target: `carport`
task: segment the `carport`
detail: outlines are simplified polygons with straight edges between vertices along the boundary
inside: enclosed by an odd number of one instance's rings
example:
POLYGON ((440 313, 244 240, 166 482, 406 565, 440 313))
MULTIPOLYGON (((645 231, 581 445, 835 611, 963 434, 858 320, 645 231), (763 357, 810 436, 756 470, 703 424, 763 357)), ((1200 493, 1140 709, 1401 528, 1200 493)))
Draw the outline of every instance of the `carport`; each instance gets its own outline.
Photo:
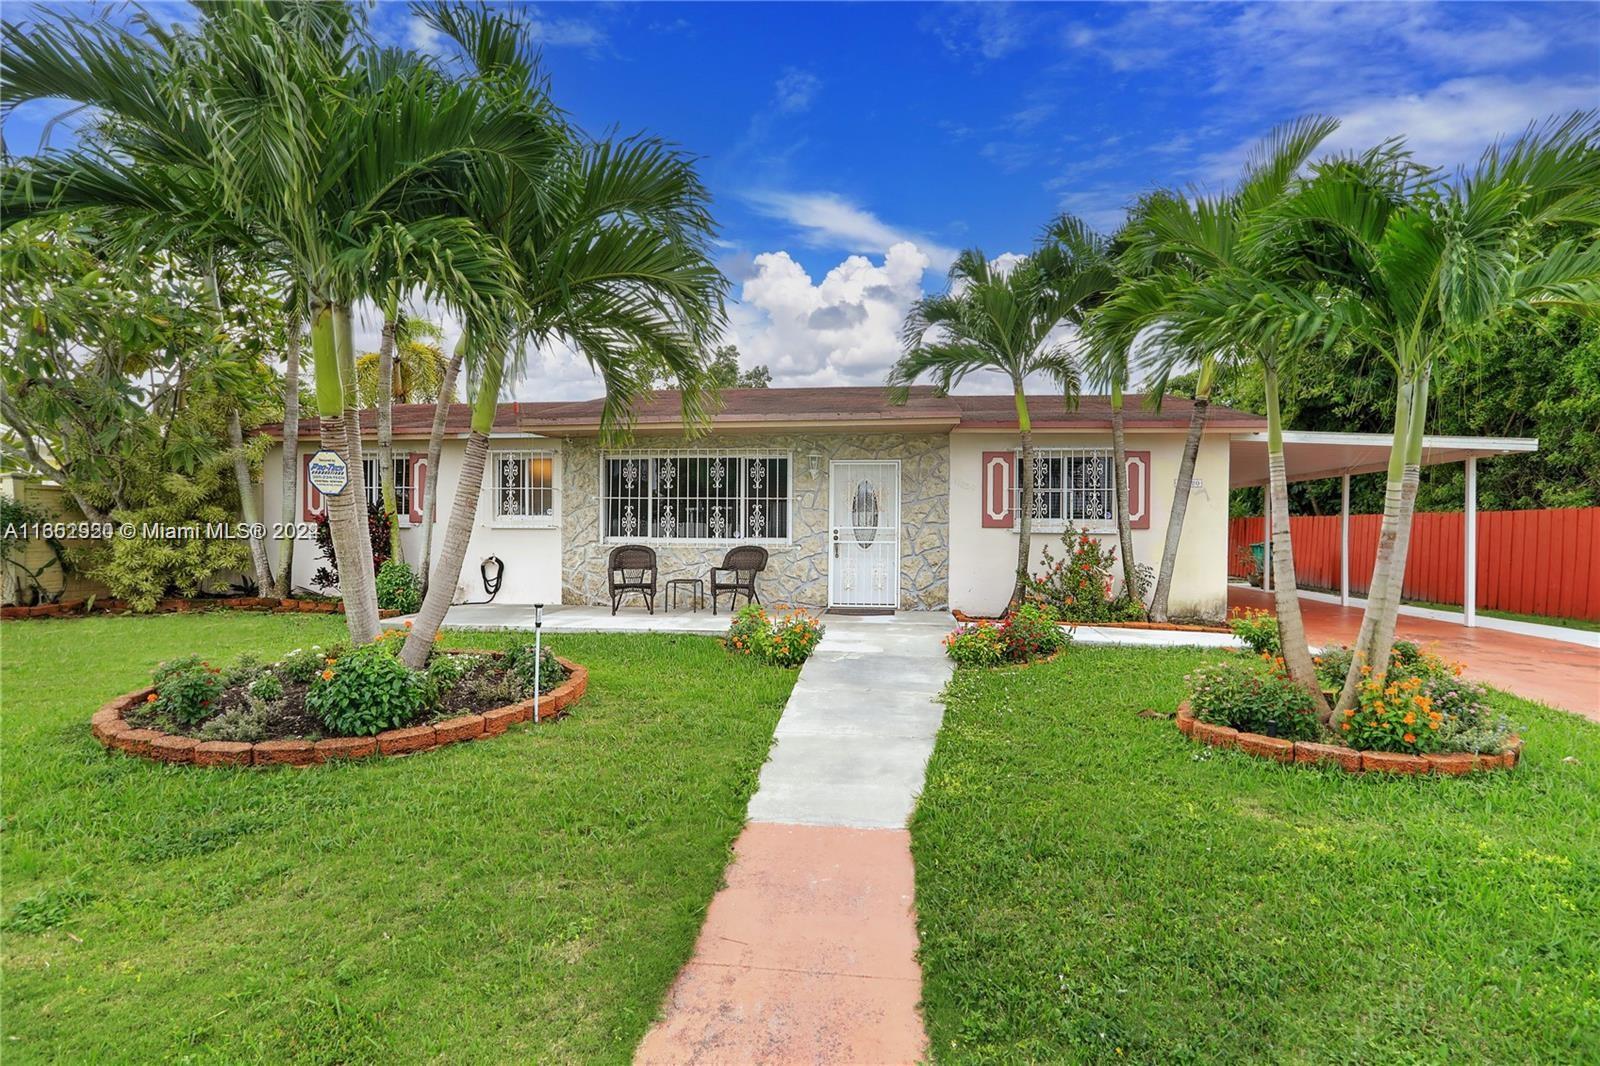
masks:
MULTIPOLYGON (((1309 431, 1284 431, 1283 436, 1286 472, 1290 483, 1337 477, 1341 480, 1339 604, 1347 606, 1351 603, 1349 573, 1350 479, 1352 475, 1387 471, 1392 437, 1386 434, 1309 431)), ((1477 518, 1477 459, 1538 450, 1538 439, 1476 436, 1424 436, 1422 464, 1428 466, 1459 462, 1465 464, 1464 525, 1463 623, 1468 626, 1476 626, 1477 518)), ((1261 487, 1268 484, 1267 433, 1235 435, 1230 449, 1230 488, 1261 487)), ((1264 492, 1266 541, 1270 544, 1273 521, 1270 494, 1264 492)), ((1263 590, 1272 589, 1271 551, 1267 549, 1263 563, 1263 590)))

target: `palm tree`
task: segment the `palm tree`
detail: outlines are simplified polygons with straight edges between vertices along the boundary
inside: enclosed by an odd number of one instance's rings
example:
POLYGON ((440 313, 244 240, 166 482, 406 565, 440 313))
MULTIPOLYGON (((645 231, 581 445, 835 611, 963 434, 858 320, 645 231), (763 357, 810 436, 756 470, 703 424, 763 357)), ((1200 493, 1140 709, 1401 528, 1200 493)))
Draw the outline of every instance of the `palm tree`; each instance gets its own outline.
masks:
MULTIPOLYGON (((346 462, 350 486, 328 500, 335 550, 341 559, 368 559, 371 550, 365 514, 349 310, 397 229, 404 229, 408 259, 419 277, 473 309, 510 297, 515 283, 504 255, 455 212, 455 195, 482 161, 528 162, 544 157, 551 125, 471 81, 451 82, 419 57, 366 46, 352 9, 344 5, 205 5, 193 30, 130 29, 49 15, 17 33, 11 26, 4 104, 58 96, 91 105, 112 117, 101 137, 69 152, 41 155, 6 173, 6 215, 97 205, 167 234, 202 234, 271 259, 308 304, 322 441, 346 462)), ((377 633, 376 596, 367 566, 347 566, 342 591, 352 638, 368 641, 377 633)))
MULTIPOLYGON (((301 360, 303 323, 297 309, 289 314, 286 329, 287 345, 283 391, 284 407, 280 477, 280 522, 286 524, 298 521, 296 505, 296 488, 299 477, 298 441, 299 421, 299 365, 301 360)), ((278 598, 287 598, 292 590, 292 574, 294 547, 297 537, 286 535, 280 538, 275 591, 278 598)))
POLYGON ((1279 210, 1280 222, 1322 281, 1337 292, 1337 313, 1329 322, 1392 363, 1397 380, 1393 441, 1387 476, 1384 511, 1366 611, 1336 711, 1353 706, 1364 667, 1374 675, 1386 672, 1393 644, 1421 461, 1431 374, 1436 361, 1460 355, 1474 332, 1496 317, 1555 304, 1593 312, 1600 304, 1600 247, 1591 238, 1600 221, 1600 117, 1594 112, 1552 119, 1512 141, 1490 146, 1475 169, 1450 180, 1397 163, 1405 157, 1400 148, 1326 166, 1279 210))
POLYGON ((426 455, 426 468, 423 509, 423 537, 418 572, 420 589, 425 596, 429 587, 433 536, 437 506, 437 477, 449 410, 456 400, 456 381, 463 363, 466 349, 466 337, 464 333, 454 347, 440 384, 426 455))
MULTIPOLYGON (((1102 363, 1098 384, 1108 389, 1111 415, 1114 502, 1123 575, 1124 594, 1130 603, 1142 605, 1139 573, 1133 549, 1127 478, 1124 391, 1128 378, 1127 362, 1125 358, 1119 363, 1102 363)), ((1045 243, 1055 246, 1066 262, 1082 266, 1093 263, 1108 283, 1114 283, 1117 269, 1113 243, 1095 233, 1074 216, 1063 213, 1046 226, 1045 243)), ((1090 312, 1115 290, 1109 284, 1102 291, 1084 299, 1079 308, 1080 316, 1073 324, 1081 323, 1081 311, 1090 312)))
POLYGON ((960 252, 949 272, 950 285, 945 293, 922 298, 912 306, 902 327, 903 354, 889 372, 887 383, 893 402, 905 403, 912 385, 927 377, 942 396, 972 373, 983 371, 1004 374, 1012 389, 1020 436, 1019 541, 1015 577, 1007 609, 1021 604, 1028 584, 1031 553, 1031 520, 1037 507, 1031 490, 1035 483, 1031 417, 1025 393, 1025 380, 1038 373, 1059 382, 1068 396, 1077 394, 1078 366, 1070 345, 1056 332, 1061 323, 1075 321, 1086 301, 1111 283, 1107 269, 1097 261, 1074 262, 1055 245, 1045 245, 1030 257, 1006 267, 992 262, 977 248, 960 252))
MULTIPOLYGON (((1171 345, 1172 337, 1161 338, 1168 299, 1211 271, 1223 269, 1245 250, 1244 240, 1263 212, 1284 195, 1309 158, 1337 126, 1332 119, 1309 117, 1278 128, 1250 155, 1242 181, 1230 196, 1193 199, 1163 190, 1142 198, 1117 239, 1123 284, 1091 326, 1090 360, 1103 380, 1126 372, 1132 351, 1142 343, 1171 345)), ((1169 347, 1159 365, 1192 367, 1197 374, 1190 421, 1182 453, 1148 616, 1155 621, 1168 620, 1170 592, 1200 445, 1209 413, 1209 401, 1220 353, 1207 348, 1187 353, 1187 360, 1174 361, 1169 347)), ((1158 406, 1166 390, 1169 373, 1158 371, 1147 392, 1158 406)))
POLYGON ((379 456, 380 496, 390 532, 390 558, 404 561, 397 511, 397 501, 392 440, 392 408, 394 401, 415 402, 435 396, 444 370, 442 353, 424 339, 442 336, 439 325, 398 311, 398 285, 393 285, 385 313, 378 352, 362 355, 355 363, 358 401, 363 408, 370 402, 376 407, 379 456))
MULTIPOLYGON (((469 542, 502 383, 526 347, 561 340, 581 352, 606 385, 604 416, 609 427, 626 427, 634 401, 649 389, 654 374, 664 366, 680 381, 686 422, 702 423, 705 412, 704 352, 723 324, 726 281, 710 260, 708 249, 714 229, 708 210, 709 196, 687 156, 650 137, 586 143, 573 134, 550 145, 541 168, 485 167, 476 171, 462 205, 494 248, 512 262, 520 282, 515 298, 469 319, 463 338, 469 367, 475 365, 471 428, 437 567, 400 657, 414 668, 424 664, 450 604, 469 542)), ((474 76, 494 88, 494 96, 537 114, 549 108, 533 66, 530 28, 514 13, 440 5, 423 11, 435 28, 456 40, 474 65, 474 76)))

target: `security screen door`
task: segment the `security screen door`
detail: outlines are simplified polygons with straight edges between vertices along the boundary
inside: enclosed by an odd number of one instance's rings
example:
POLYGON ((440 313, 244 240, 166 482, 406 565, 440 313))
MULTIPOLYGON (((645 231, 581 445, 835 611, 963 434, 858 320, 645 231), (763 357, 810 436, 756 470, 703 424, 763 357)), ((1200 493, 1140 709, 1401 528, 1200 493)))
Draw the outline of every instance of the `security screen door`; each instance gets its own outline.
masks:
POLYGON ((830 607, 898 607, 900 560, 900 464, 896 461, 835 461, 830 464, 830 508, 829 581, 830 607))

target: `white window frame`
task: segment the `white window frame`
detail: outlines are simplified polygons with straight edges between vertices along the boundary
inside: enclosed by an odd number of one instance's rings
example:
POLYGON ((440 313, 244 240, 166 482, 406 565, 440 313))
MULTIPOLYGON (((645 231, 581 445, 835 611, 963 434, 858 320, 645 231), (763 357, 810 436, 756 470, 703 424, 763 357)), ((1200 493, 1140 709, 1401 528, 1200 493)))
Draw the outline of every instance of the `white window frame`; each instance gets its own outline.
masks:
MULTIPOLYGON (((397 524, 402 528, 410 528, 412 524, 410 518, 409 495, 414 487, 410 481, 413 468, 408 454, 392 455, 395 466, 396 512, 397 524)), ((375 452, 363 455, 363 473, 369 504, 382 507, 381 482, 367 478, 369 467, 373 476, 378 473, 379 455, 375 452)))
POLYGON ((489 496, 488 505, 491 526, 499 528, 555 528, 559 525, 560 505, 558 482, 559 453, 555 450, 535 448, 497 448, 490 451, 485 487, 489 496), (550 478, 550 512, 544 515, 503 515, 499 510, 503 487, 500 482, 501 462, 509 458, 526 459, 530 470, 534 459, 549 460, 550 478))
MULTIPOLYGON (((1030 527, 1036 532, 1062 532, 1070 524, 1078 529, 1096 533, 1115 532, 1117 528, 1115 498, 1114 465, 1114 450, 1110 447, 1035 447, 1033 456, 1036 470, 1042 460, 1104 460, 1109 480, 1103 490, 1109 497, 1109 518, 1086 518, 1073 513, 1072 502, 1090 490, 1071 488, 1063 470, 1063 487, 1058 490, 1062 495, 1062 517, 1033 517, 1030 527)), ((1021 454, 1019 449, 1015 454, 1016 485, 1013 490, 1013 530, 1020 530, 1021 509, 1023 499, 1021 454)))
MULTIPOLYGON (((659 544, 704 544, 731 545, 748 543, 780 546, 793 544, 795 513, 794 487, 795 469, 792 452, 784 450, 704 449, 636 449, 602 452, 599 463, 599 519, 603 542, 615 544, 636 543, 659 544), (783 460, 786 474, 786 492, 780 497, 771 497, 775 502, 781 498, 785 508, 785 535, 781 537, 764 536, 683 537, 661 536, 644 529, 633 535, 609 535, 610 488, 606 479, 610 461, 633 459, 645 464, 645 471, 653 470, 652 460, 719 459, 727 460, 783 460)), ((749 497, 741 478, 738 513, 745 514, 749 497)), ((652 509, 646 505, 646 520, 652 509)))

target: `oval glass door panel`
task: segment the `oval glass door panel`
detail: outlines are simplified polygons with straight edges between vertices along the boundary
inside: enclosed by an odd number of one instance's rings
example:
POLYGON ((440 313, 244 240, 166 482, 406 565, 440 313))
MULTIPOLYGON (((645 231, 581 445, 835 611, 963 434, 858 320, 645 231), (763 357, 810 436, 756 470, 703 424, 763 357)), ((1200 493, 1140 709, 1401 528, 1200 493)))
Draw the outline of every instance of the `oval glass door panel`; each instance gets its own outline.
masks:
POLYGON ((869 547, 876 539, 880 513, 878 490, 872 483, 863 479, 858 485, 853 496, 851 511, 855 539, 861 547, 869 547))

